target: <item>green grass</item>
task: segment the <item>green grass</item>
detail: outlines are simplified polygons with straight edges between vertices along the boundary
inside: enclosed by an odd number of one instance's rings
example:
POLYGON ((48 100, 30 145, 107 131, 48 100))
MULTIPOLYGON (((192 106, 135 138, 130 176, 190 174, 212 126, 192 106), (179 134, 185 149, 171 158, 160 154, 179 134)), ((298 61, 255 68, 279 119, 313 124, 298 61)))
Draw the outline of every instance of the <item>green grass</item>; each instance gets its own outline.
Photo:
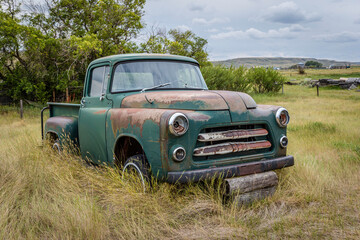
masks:
POLYGON ((16 107, 0 107, 0 239, 172 239, 239 239, 243 238, 256 239, 360 239, 360 233, 360 100, 360 93, 355 91, 327 89, 320 91, 320 97, 316 97, 316 89, 299 86, 285 86, 285 94, 266 94, 253 96, 258 104, 271 104, 284 106, 290 111, 291 119, 288 131, 289 142, 288 153, 295 156, 295 167, 277 171, 281 182, 274 196, 246 207, 238 208, 234 205, 222 205, 217 185, 210 183, 197 185, 177 186, 156 182, 152 191, 145 194, 136 192, 134 188, 122 179, 115 169, 89 167, 76 156, 65 154, 59 157, 46 147, 41 147, 40 128, 40 109, 26 108, 24 120, 20 120, 16 107))

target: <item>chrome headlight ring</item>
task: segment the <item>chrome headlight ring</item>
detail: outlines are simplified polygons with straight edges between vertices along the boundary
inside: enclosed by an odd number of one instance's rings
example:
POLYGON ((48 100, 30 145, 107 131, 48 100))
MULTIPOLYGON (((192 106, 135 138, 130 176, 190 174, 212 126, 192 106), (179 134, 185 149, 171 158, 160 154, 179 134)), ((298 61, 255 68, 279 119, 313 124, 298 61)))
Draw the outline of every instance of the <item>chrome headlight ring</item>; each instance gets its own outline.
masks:
POLYGON ((180 162, 184 160, 186 156, 186 150, 182 147, 177 147, 173 152, 173 159, 178 162, 180 162))
POLYGON ((288 124, 290 120, 290 117, 288 111, 284 108, 279 108, 276 113, 276 120, 279 126, 282 127, 286 127, 288 124))
POLYGON ((282 148, 286 148, 288 144, 288 138, 286 136, 282 136, 280 139, 280 145, 282 148))
POLYGON ((172 134, 176 136, 180 136, 186 133, 189 127, 189 122, 187 116, 182 113, 174 113, 170 118, 168 123, 169 129, 169 130, 172 134))

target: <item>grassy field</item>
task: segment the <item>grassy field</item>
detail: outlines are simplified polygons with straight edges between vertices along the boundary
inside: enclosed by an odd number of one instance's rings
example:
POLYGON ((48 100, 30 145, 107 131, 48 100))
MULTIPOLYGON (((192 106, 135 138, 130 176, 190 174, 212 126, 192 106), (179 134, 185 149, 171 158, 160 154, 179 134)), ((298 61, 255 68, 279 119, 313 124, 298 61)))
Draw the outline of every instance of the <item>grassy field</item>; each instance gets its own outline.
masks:
POLYGON ((350 77, 356 78, 360 77, 360 67, 352 67, 348 69, 305 69, 305 74, 299 74, 297 69, 284 70, 280 70, 280 72, 290 80, 294 79, 297 80, 302 80, 306 78, 310 79, 314 79, 316 80, 326 78, 334 79, 338 79, 341 77, 352 78, 350 77))
POLYGON ((202 185, 174 186, 163 183, 156 184, 151 193, 138 193, 121 179, 115 169, 95 168, 85 165, 78 157, 65 154, 61 156, 54 154, 50 149, 41 147, 39 109, 27 109, 23 120, 19 119, 18 114, 13 108, 1 107, 0 117, 0 239, 80 239, 239 239, 243 238, 274 239, 290 238, 295 239, 360 239, 360 92, 328 89, 320 91, 320 97, 316 97, 316 90, 300 86, 285 86, 285 95, 254 95, 257 104, 271 104, 285 106, 290 112, 291 120, 288 130, 289 144, 288 153, 295 156, 295 166, 279 171, 280 185, 274 196, 247 207, 238 208, 232 204, 223 206, 216 187, 210 183, 202 185))

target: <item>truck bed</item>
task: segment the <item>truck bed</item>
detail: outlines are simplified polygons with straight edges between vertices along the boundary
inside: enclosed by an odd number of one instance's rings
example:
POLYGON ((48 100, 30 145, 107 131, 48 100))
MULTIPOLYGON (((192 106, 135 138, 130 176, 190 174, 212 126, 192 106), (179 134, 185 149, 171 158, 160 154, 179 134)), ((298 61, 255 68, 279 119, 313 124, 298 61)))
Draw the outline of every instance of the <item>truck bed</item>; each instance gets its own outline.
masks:
POLYGON ((79 114, 80 104, 61 103, 51 102, 46 103, 49 105, 50 109, 50 117, 64 116, 71 117, 78 117, 79 114))
POLYGON ((43 132, 43 113, 41 117, 42 133, 42 137, 49 138, 53 141, 57 140, 61 143, 65 142, 69 138, 74 142, 72 143, 78 144, 78 118, 79 114, 80 104, 56 103, 52 102, 48 102, 48 107, 43 109, 42 112, 46 109, 50 110, 49 118, 45 124, 45 132, 43 132))

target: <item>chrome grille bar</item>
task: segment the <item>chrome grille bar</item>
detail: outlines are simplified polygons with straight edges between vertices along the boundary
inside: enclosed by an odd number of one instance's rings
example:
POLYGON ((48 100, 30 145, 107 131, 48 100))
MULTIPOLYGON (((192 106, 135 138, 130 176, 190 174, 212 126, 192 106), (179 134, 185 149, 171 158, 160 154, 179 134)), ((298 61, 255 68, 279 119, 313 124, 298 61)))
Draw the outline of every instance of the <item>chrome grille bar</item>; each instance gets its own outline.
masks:
POLYGON ((242 139, 252 137, 264 136, 268 135, 268 131, 265 129, 252 129, 246 130, 243 129, 239 130, 233 130, 217 132, 206 133, 202 133, 198 135, 198 141, 203 142, 220 141, 225 140, 242 139))
POLYGON ((246 151, 258 149, 262 149, 269 148, 271 147, 271 143, 269 141, 263 140, 264 141, 243 142, 231 142, 213 145, 209 146, 201 147, 194 149, 193 155, 196 156, 202 156, 219 155, 231 153, 236 152, 246 151))

